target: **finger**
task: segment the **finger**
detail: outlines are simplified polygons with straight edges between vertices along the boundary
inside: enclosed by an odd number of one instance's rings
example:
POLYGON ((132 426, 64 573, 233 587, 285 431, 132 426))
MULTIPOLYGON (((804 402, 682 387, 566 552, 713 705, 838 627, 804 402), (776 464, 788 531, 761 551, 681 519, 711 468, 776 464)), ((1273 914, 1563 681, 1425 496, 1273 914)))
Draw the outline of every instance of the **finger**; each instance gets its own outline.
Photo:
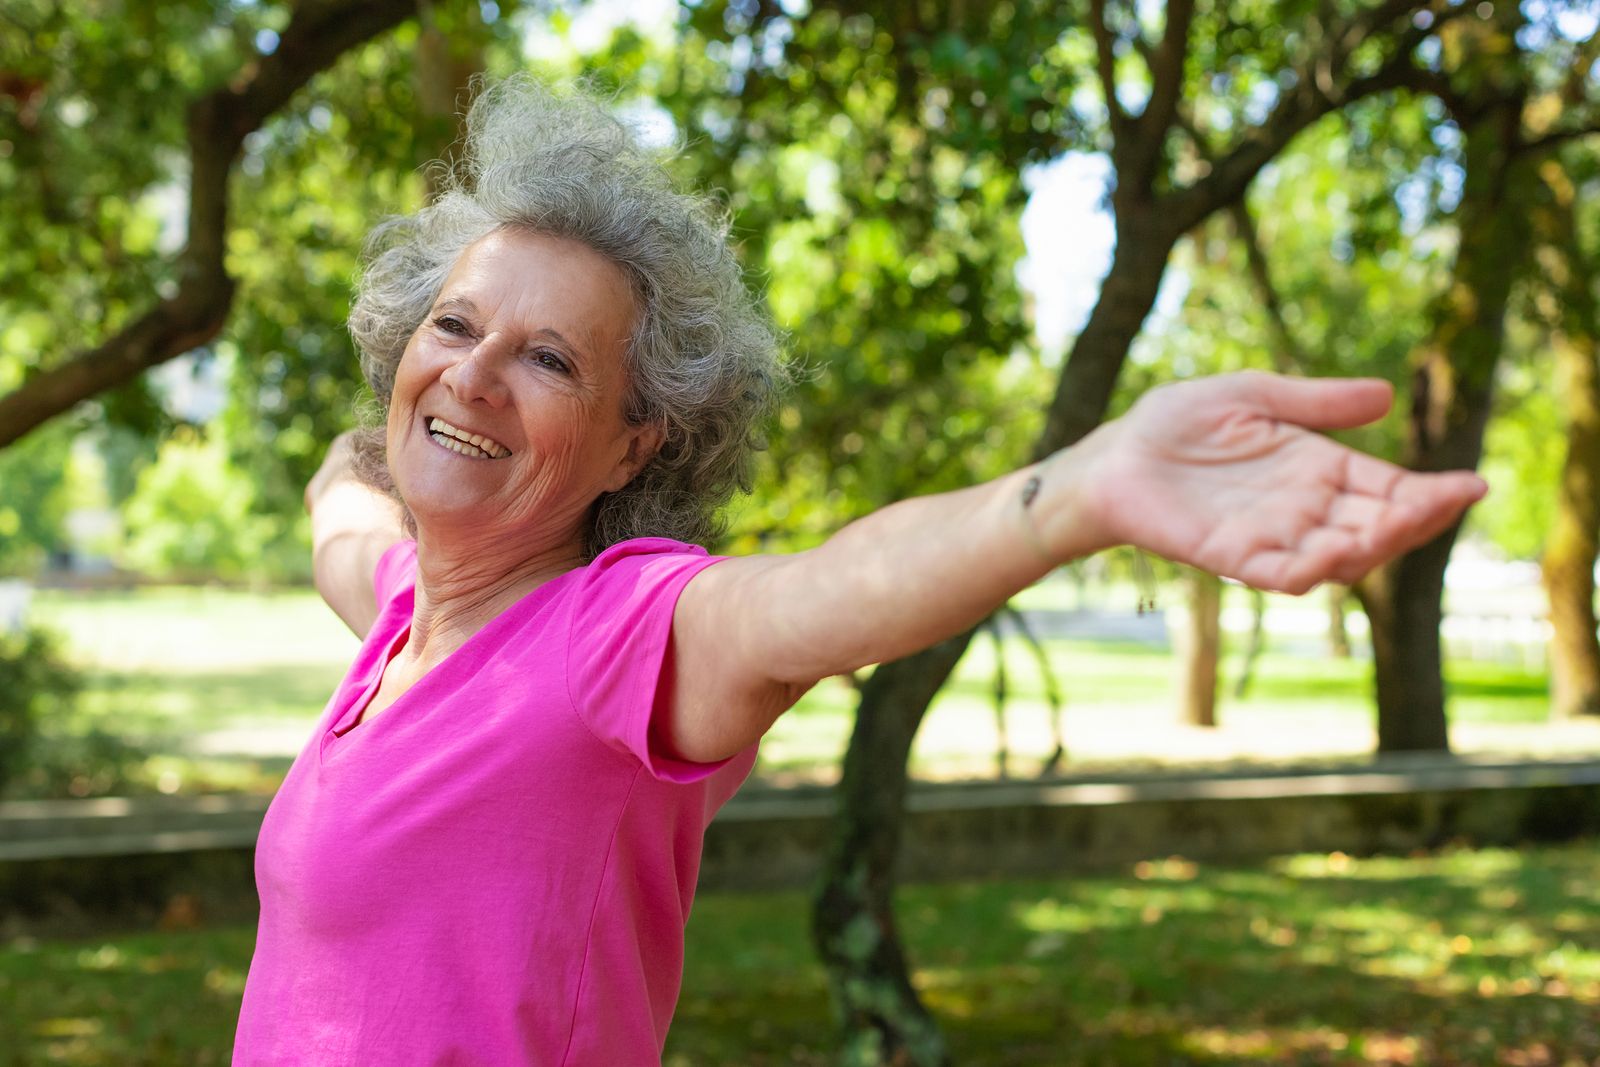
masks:
POLYGON ((1391 489, 1390 498, 1424 511, 1436 507, 1463 508, 1482 499, 1488 490, 1488 483, 1475 473, 1468 471, 1448 471, 1433 473, 1408 473, 1391 489))
POLYGON ((1263 413, 1278 420, 1317 430, 1345 429, 1367 424, 1383 416, 1393 403, 1393 389, 1389 383, 1380 379, 1312 379, 1255 373, 1248 376, 1250 392, 1263 413))
POLYGON ((1405 526, 1429 523, 1435 513, 1456 515, 1482 496, 1487 487, 1479 477, 1464 472, 1451 472, 1444 474, 1411 475, 1397 479, 1389 487, 1389 496, 1374 495, 1358 492, 1345 492, 1336 497, 1329 506, 1325 524, 1358 532, 1369 530, 1402 532, 1405 526))
POLYGON ((1344 465, 1343 474, 1344 488, 1348 491, 1382 499, 1393 498, 1396 487, 1405 480, 1409 472, 1405 468, 1354 450, 1344 449, 1344 465))
POLYGON ((1276 540, 1261 532, 1243 547, 1236 577, 1248 584, 1298 595, 1327 580, 1352 583, 1374 567, 1433 539, 1459 520, 1466 507, 1482 496, 1485 486, 1478 477, 1461 472, 1410 475, 1418 485, 1404 499, 1396 501, 1346 494, 1333 501, 1324 523, 1295 539, 1276 540))
POLYGON ((1469 504, 1481 498, 1488 491, 1487 483, 1472 471, 1415 472, 1353 450, 1345 450, 1344 486, 1347 490, 1402 502, 1430 501, 1436 498, 1452 499, 1464 497, 1469 504))
POLYGON ((1300 595, 1349 568, 1351 560, 1361 555, 1356 536, 1349 531, 1330 527, 1323 527, 1310 532, 1293 547, 1263 551, 1255 554, 1243 562, 1238 578, 1253 587, 1296 595, 1300 595))
POLYGON ((1380 516, 1373 526, 1361 538, 1361 551, 1344 565, 1345 569, 1358 569, 1361 573, 1413 550, 1433 540, 1460 520, 1466 508, 1475 496, 1458 496, 1435 499, 1425 506, 1408 503, 1394 504, 1380 516))
POLYGON ((1413 507, 1411 516, 1405 519, 1397 518, 1389 530, 1385 530, 1387 543, 1382 554, 1386 559, 1412 550, 1431 541, 1460 521, 1467 505, 1467 501, 1440 501, 1432 507, 1425 509, 1413 507))

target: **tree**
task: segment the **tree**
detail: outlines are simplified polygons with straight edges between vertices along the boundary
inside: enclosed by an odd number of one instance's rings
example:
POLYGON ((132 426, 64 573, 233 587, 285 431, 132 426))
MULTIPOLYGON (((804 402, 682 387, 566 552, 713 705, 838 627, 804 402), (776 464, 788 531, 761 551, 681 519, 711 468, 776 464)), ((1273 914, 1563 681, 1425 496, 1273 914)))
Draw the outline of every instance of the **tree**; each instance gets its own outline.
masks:
MULTIPOLYGON (((775 476, 735 527, 736 544, 795 544, 821 538, 844 520, 907 495, 963 485, 1016 464, 1041 418, 1025 391, 1040 384, 1035 361, 1020 350, 1026 329, 1013 269, 1020 253, 1021 165, 1039 155, 1040 133, 1068 92, 1041 54, 1060 34, 1056 19, 1031 6, 948 14, 952 33, 934 33, 911 8, 822 6, 795 20, 774 9, 757 18, 743 7, 699 6, 656 93, 689 138, 689 165, 698 184, 727 188, 745 261, 767 278, 774 311, 808 369, 784 410, 768 463, 775 476)), ((937 1043, 939 1036, 907 985, 899 990, 903 1027, 937 1043)), ((858 945, 820 931, 825 959, 857 954, 858 945)), ((899 951, 872 920, 865 927, 867 953, 899 951)), ((834 967, 836 1001, 856 1012, 845 969, 834 967)), ((872 772, 903 785, 904 752, 872 772)), ((894 813, 873 811, 866 819, 890 820, 894 813)), ((881 794, 897 806, 898 786, 881 794)))
MULTIPOLYGON (((1026 347, 1026 325, 1013 270, 1022 250, 1018 219, 1025 197, 1017 166, 1003 154, 1035 138, 1023 102, 997 131, 907 108, 887 87, 894 77, 885 26, 866 15, 821 8, 799 23, 782 18, 743 30, 755 44, 746 67, 720 48, 727 30, 722 8, 697 8, 675 58, 642 76, 687 138, 687 175, 696 186, 725 189, 743 261, 765 285, 777 324, 788 333, 800 373, 779 414, 755 498, 735 514, 730 544, 736 550, 813 545, 845 522, 907 495, 954 488, 997 474, 1015 462, 1039 419, 1031 400, 1042 375, 1026 347), (781 39, 784 53, 769 70, 759 58, 781 39), (988 136, 994 152, 968 151, 988 136)), ((964 92, 991 89, 1005 58, 948 51, 930 60, 953 72, 971 64, 983 71, 964 92)), ((1005 112, 1000 101, 982 114, 991 125, 1005 112)))
MULTIPOLYGON (((237 286, 228 264, 229 182, 247 139, 312 78, 349 50, 404 21, 416 12, 412 0, 310 0, 292 7, 152 4, 133 8, 129 21, 136 42, 144 30, 145 55, 106 38, 97 13, 35 3, 9 4, 4 18, 21 28, 31 47, 16 43, 3 58, 10 73, 0 138, 18 147, 11 164, 23 192, 17 201, 64 225, 60 235, 29 234, 39 263, 11 260, 10 269, 49 275, 53 265, 98 273, 121 307, 117 315, 83 316, 83 304, 94 297, 79 289, 58 317, 93 323, 87 331, 77 324, 51 337, 50 358, 26 367, 22 381, 0 397, 0 448, 96 394, 130 384, 145 370, 212 340, 225 323, 237 286), (162 255, 139 199, 164 177, 163 150, 185 152, 187 167, 187 212, 182 245, 162 255), (225 45, 195 56, 182 54, 212 26, 225 45), (140 294, 117 282, 117 270, 125 266, 148 287, 140 294), (111 87, 137 90, 125 111, 113 111, 111 87), (190 99, 182 127, 172 118, 171 96, 190 99), (85 347, 68 352, 55 339, 84 337, 85 347), (86 243, 68 237, 74 222, 85 224, 86 243), (125 170, 105 149, 126 155, 125 170)), ((22 291, 38 297, 43 286, 34 280, 22 291)))
POLYGON ((1220 620, 1223 585, 1221 578, 1190 568, 1184 575, 1188 601, 1187 615, 1179 641, 1178 689, 1181 721, 1195 726, 1212 727, 1217 725, 1218 668, 1222 642, 1220 620))
MULTIPOLYGON (((204 431, 255 484, 251 510, 266 538, 250 567, 256 577, 303 577, 307 568, 300 493, 329 439, 354 421, 361 376, 343 325, 362 241, 377 218, 417 208, 440 170, 419 165, 449 153, 467 78, 492 54, 505 68, 520 66, 521 31, 510 18, 466 1, 422 5, 421 18, 407 21, 412 5, 374 4, 237 5, 191 0, 177 4, 133 4, 108 14, 80 5, 9 5, 5 15, 24 25, 38 48, 6 53, 16 37, 0 35, 0 68, 18 71, 12 97, 0 96, 0 140, 16 128, 13 177, 0 149, 0 171, 19 254, 0 256, 0 314, 17 325, 0 333, 0 387, 20 386, 4 404, 36 397, 57 371, 107 365, 66 355, 94 351, 129 323, 172 323, 170 302, 193 294, 229 295, 220 327, 187 353, 183 365, 220 367, 211 377, 226 382, 229 402, 218 418, 164 408, 162 390, 129 364, 114 374, 127 383, 103 390, 62 420, 63 440, 86 428, 101 447, 125 450, 130 432, 144 440, 133 462, 112 461, 113 502, 121 503, 163 439, 192 418, 211 419, 204 431), (236 152, 206 133, 209 109, 209 122, 246 122, 236 152), (218 182, 218 158, 226 165, 223 208, 206 213, 204 181, 218 182), (226 276, 198 268, 201 245, 223 248, 226 276), (360 15, 333 35, 323 32, 348 9, 360 15), (221 238, 195 234, 202 218, 224 228, 221 238), (378 33, 373 20, 382 13, 396 29, 378 33)), ((176 336, 144 352, 158 362, 179 354, 176 336)))
MULTIPOLYGON (((1417 79, 1443 100, 1461 130, 1462 189, 1453 217, 1458 237, 1450 283, 1434 304, 1430 334, 1414 355, 1404 462, 1415 470, 1475 468, 1480 460, 1514 279, 1527 264, 1533 238, 1525 206, 1532 196, 1536 160, 1585 129, 1594 119, 1583 111, 1561 113, 1560 125, 1529 129, 1529 102, 1539 96, 1534 63, 1525 46, 1529 25, 1517 5, 1498 5, 1480 17, 1453 20, 1442 35, 1442 67, 1417 79)), ((1357 588, 1372 626, 1380 751, 1445 750, 1448 744, 1440 639, 1444 571, 1459 528, 1453 528, 1365 578, 1357 588)), ((1572 48, 1573 63, 1582 64, 1587 47, 1572 48)))
POLYGON ((1565 443, 1554 522, 1550 526, 1541 562, 1552 622, 1551 663, 1552 711, 1557 716, 1600 715, 1600 643, 1596 637, 1594 566, 1600 551, 1600 326, 1595 291, 1597 276, 1593 251, 1587 248, 1577 209, 1578 185, 1594 164, 1590 155, 1582 169, 1559 166, 1553 159, 1540 168, 1542 193, 1536 215, 1547 317, 1553 322, 1552 338, 1558 376, 1556 392, 1564 407, 1565 443))
MULTIPOLYGON (((1130 7, 1110 13, 1099 3, 1090 5, 1091 42, 1064 32, 1054 12, 1007 6, 1005 17, 976 18, 964 8, 937 13, 902 5, 877 20, 898 30, 883 46, 895 76, 890 91, 902 113, 918 114, 936 89, 941 100, 974 99, 967 85, 945 86, 946 72, 917 63, 954 39, 968 49, 1023 50, 1010 70, 1053 69, 1087 43, 1101 82, 1107 117, 1103 123, 1063 115, 1035 151, 1055 152, 1066 132, 1102 128, 1118 178, 1111 198, 1116 217, 1117 251, 1095 307, 1064 365, 1034 453, 1042 456, 1081 439, 1104 417, 1129 347, 1152 306, 1172 247, 1208 215, 1238 200, 1254 176, 1297 135, 1326 114, 1404 83, 1417 47, 1455 14, 1453 8, 1419 24, 1411 18, 1420 5, 1388 3, 1325 21, 1302 7, 1253 19, 1225 5, 1196 22, 1193 4, 1172 3, 1159 41, 1149 42, 1130 7), (1179 132, 1179 107, 1203 99, 1228 116, 1228 139, 1213 149, 1217 164, 1188 180, 1174 172, 1169 143, 1179 132), (1119 66, 1143 65, 1148 92, 1142 109, 1127 104, 1124 90, 1138 91, 1140 82, 1119 74, 1119 66), (1209 70, 1242 68, 1218 97, 1209 94, 1209 70), (1273 99, 1264 116, 1256 115, 1263 94, 1273 99), (1215 42, 1217 53, 1193 54, 1215 42)), ((880 666, 864 686, 841 780, 839 830, 817 909, 816 934, 844 1026, 850 1063, 943 1063, 944 1045, 912 986, 893 920, 892 887, 909 748, 923 714, 971 639, 966 633, 903 661, 880 666)), ((734 24, 748 55, 760 55, 758 39, 734 24)))
MULTIPOLYGON (((1189 289, 1175 325, 1150 338, 1139 371, 1159 378, 1258 367, 1296 374, 1380 376, 1402 384, 1407 358, 1426 329, 1426 294, 1441 286, 1440 254, 1431 250, 1442 234, 1415 206, 1404 214, 1399 208, 1436 195, 1441 182, 1433 131, 1446 121, 1443 106, 1430 97, 1410 96, 1363 101, 1345 109, 1343 123, 1326 122, 1307 132, 1254 183, 1249 196, 1197 229, 1181 261, 1189 289)), ((1234 688, 1236 699, 1246 692, 1255 660, 1264 645, 1264 596, 1252 595, 1255 619, 1234 688)), ((1391 456, 1398 450, 1394 421, 1338 435, 1357 448, 1391 456)), ((1207 677, 1215 670, 1203 657, 1214 645, 1204 640, 1183 642, 1180 678, 1207 677)), ((1349 655, 1341 590, 1328 591, 1330 642, 1338 654, 1349 655)), ((1204 133, 1192 127, 1190 142, 1204 152, 1204 133)))

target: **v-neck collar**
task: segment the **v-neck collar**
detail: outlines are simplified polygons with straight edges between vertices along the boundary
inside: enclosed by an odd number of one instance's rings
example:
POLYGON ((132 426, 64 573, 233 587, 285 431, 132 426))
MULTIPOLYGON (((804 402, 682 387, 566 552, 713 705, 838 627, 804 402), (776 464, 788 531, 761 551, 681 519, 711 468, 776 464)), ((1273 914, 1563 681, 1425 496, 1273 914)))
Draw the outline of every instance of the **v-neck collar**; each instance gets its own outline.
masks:
MULTIPOLYGON (((383 654, 378 660, 378 667, 363 687, 361 693, 337 718, 328 731, 336 738, 341 738, 366 723, 366 712, 377 695, 393 661, 409 639, 411 627, 409 622, 396 631, 389 639, 383 654)), ((420 677, 414 684, 397 696, 390 706, 397 704, 422 682, 420 677)))
MULTIPOLYGON (((365 712, 378 692, 388 668, 410 636, 412 619, 415 608, 415 581, 389 602, 388 609, 405 611, 406 619, 385 642, 382 654, 376 658, 368 676, 353 699, 334 716, 319 740, 319 762, 330 754, 351 744, 353 738, 369 734, 376 724, 365 719, 365 712)), ((458 658, 506 624, 507 619, 524 615, 530 605, 555 591, 571 576, 581 573, 586 567, 578 567, 557 575, 530 590, 488 621, 435 665, 426 671, 391 703, 378 717, 386 722, 398 713, 405 713, 416 700, 414 695, 436 683, 436 678, 454 665, 458 658)))

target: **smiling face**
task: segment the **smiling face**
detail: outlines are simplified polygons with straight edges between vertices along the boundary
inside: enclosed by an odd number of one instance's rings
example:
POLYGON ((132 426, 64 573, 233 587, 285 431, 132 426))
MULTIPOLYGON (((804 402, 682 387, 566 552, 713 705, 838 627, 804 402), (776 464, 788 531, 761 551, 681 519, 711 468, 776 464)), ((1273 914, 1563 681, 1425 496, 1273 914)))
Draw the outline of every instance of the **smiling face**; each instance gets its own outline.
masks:
POLYGON ((653 427, 629 425, 623 414, 628 381, 623 359, 636 312, 633 294, 623 271, 592 248, 575 241, 504 228, 473 243, 458 258, 429 314, 410 340, 398 367, 387 422, 388 461, 396 486, 425 538, 483 547, 498 554, 581 552, 589 511, 600 494, 619 489, 652 457, 659 437, 653 427))

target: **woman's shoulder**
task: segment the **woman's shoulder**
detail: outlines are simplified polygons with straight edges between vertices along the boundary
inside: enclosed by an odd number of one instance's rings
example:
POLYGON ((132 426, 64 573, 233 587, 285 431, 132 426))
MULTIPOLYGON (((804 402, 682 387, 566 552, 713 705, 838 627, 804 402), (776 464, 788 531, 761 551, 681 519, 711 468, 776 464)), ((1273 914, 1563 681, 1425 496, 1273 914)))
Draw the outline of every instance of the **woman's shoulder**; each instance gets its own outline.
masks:
POLYGON ((674 600, 681 587, 698 572, 725 557, 712 555, 702 546, 662 537, 641 537, 619 542, 604 549, 584 568, 569 587, 578 593, 578 598, 583 604, 598 606, 607 614, 624 604, 640 606, 655 595, 665 595, 674 600))
POLYGON ((628 560, 637 560, 654 557, 673 557, 706 558, 711 554, 702 546, 663 537, 638 537, 618 542, 609 546, 596 555, 586 569, 593 570, 604 570, 628 560))

